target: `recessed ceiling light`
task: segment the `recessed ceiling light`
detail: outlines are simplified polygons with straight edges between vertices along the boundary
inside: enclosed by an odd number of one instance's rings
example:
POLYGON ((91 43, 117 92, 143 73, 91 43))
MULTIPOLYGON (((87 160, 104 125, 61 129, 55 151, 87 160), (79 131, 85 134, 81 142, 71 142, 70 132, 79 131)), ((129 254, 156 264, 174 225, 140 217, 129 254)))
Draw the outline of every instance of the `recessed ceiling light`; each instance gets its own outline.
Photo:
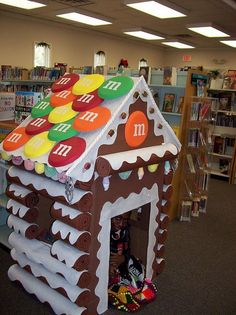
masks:
POLYGON ((134 0, 132 1, 124 1, 125 5, 135 9, 151 15, 162 19, 171 18, 183 17, 186 16, 186 12, 184 12, 185 10, 179 8, 175 5, 171 3, 166 1, 164 2, 166 5, 163 4, 158 1, 144 1, 134 0))
POLYGON ((236 48, 236 40, 226 40, 222 41, 219 41, 222 43, 231 47, 236 48))
POLYGON ((168 41, 166 42, 162 42, 162 44, 176 48, 181 49, 192 49, 196 47, 187 44, 176 41, 168 41))
POLYGON ((0 4, 3 4, 12 6, 24 9, 33 9, 43 7, 47 5, 44 3, 43 2, 45 1, 42 1, 42 3, 34 1, 24 0, 0 0, 0 4))
POLYGON ((192 31, 200 34, 204 36, 213 38, 216 37, 229 37, 231 36, 227 34, 218 27, 213 25, 210 23, 203 23, 205 24, 192 25, 188 25, 187 28, 192 31))
POLYGON ((98 26, 112 24, 112 22, 107 20, 107 18, 83 11, 84 12, 79 12, 73 11, 75 12, 69 12, 65 13, 57 14, 58 17, 77 22, 94 26, 98 26))
POLYGON ((128 35, 136 37, 147 40, 158 40, 163 39, 165 38, 159 35, 155 34, 154 34, 146 30, 140 29, 134 29, 130 30, 125 30, 122 32, 128 35))

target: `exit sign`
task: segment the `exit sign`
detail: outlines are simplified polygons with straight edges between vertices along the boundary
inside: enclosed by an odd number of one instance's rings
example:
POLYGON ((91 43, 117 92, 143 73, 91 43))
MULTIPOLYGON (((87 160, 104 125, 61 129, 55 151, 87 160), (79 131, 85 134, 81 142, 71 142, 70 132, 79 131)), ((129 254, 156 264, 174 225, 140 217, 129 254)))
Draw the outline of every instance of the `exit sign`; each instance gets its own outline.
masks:
POLYGON ((183 60, 185 62, 190 62, 192 58, 192 56, 190 55, 183 55, 182 61, 183 60))

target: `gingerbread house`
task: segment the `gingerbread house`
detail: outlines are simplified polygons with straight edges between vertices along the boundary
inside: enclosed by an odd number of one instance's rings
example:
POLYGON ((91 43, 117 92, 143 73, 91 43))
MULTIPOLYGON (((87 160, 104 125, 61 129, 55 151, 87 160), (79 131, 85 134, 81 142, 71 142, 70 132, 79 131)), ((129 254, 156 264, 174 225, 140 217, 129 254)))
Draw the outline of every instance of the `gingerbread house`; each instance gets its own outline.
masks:
POLYGON ((0 147, 2 158, 9 161, 11 165, 7 177, 9 183, 6 193, 10 199, 7 206, 9 213, 8 224, 13 230, 8 240, 12 247, 11 255, 15 263, 9 269, 8 273, 10 280, 18 282, 30 293, 35 295, 41 302, 48 303, 56 314, 85 315, 101 314, 108 309, 108 301, 107 293, 110 247, 110 234, 111 218, 125 212, 133 210, 131 226, 131 248, 134 255, 141 258, 146 268, 147 277, 154 279, 163 269, 165 263, 164 254, 164 242, 167 236, 169 198, 172 192, 171 183, 174 165, 181 146, 173 131, 161 114, 143 77, 133 78, 122 76, 107 78, 99 74, 80 76, 73 74, 66 74, 52 85, 52 93, 35 105, 30 116, 6 137, 0 147))

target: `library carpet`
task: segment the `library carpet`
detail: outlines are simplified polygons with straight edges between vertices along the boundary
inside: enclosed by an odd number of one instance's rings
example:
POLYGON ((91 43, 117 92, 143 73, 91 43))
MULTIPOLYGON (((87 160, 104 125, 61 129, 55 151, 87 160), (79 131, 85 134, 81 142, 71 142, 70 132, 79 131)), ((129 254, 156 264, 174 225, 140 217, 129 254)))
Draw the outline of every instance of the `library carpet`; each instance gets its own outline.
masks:
MULTIPOLYGON (((166 266, 164 271, 157 280, 158 295, 155 301, 138 311, 136 315, 163 314, 178 314, 182 315, 187 314, 236 314, 236 208, 236 186, 217 179, 210 179, 207 214, 201 214, 199 218, 192 218, 192 222, 171 221, 169 228, 169 235, 166 244, 166 266)), ((7 277, 7 269, 12 263, 8 252, 0 248, 0 315, 46 315, 53 314, 50 309, 9 281, 7 277)), ((110 309, 103 315, 121 315, 126 313, 110 309)))

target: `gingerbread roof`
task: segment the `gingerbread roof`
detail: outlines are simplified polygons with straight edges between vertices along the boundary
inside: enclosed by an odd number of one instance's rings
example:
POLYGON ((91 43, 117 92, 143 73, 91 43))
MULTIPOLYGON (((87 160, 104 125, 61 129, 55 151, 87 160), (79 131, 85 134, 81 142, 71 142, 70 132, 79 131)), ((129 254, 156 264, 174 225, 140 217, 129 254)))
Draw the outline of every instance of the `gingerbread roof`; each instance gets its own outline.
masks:
POLYGON ((92 178, 95 170, 103 177, 115 172, 131 169, 135 163, 144 164, 151 164, 167 154, 175 156, 179 152, 181 145, 173 131, 161 114, 143 77, 133 78, 122 76, 113 77, 106 80, 104 76, 97 74, 82 76, 71 74, 66 74, 52 85, 52 93, 33 107, 31 115, 6 137, 0 145, 0 151, 5 159, 12 158, 13 165, 23 165, 28 170, 35 170, 38 174, 45 173, 45 175, 54 179, 61 173, 61 182, 64 175, 69 176, 76 180, 87 182, 92 178))

